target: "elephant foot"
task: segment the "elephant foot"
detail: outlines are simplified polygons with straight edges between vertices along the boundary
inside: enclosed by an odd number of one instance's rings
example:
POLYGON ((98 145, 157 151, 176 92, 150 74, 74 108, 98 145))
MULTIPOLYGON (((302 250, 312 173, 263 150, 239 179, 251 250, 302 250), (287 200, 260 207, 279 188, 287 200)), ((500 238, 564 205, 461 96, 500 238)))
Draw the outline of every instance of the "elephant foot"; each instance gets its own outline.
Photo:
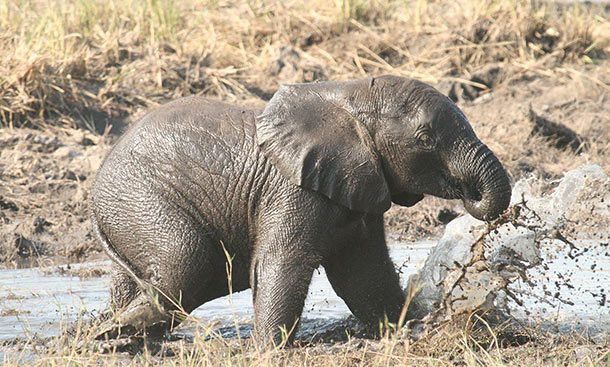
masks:
POLYGON ((95 335, 95 340, 106 340, 134 336, 143 336, 154 339, 161 339, 168 333, 174 318, 171 313, 166 311, 158 302, 154 302, 144 296, 140 296, 131 302, 125 309, 101 322, 97 328, 95 335))

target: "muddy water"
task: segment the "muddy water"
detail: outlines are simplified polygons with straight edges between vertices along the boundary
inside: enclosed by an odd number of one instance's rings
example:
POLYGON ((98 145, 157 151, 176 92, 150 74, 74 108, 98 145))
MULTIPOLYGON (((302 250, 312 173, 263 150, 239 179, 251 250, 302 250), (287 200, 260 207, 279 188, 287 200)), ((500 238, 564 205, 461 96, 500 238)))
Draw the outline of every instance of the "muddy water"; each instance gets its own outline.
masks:
MULTIPOLYGON (((63 275, 57 267, 43 269, 37 268, 0 271, 0 340, 11 340, 17 338, 28 338, 34 336, 44 337, 58 334, 62 327, 70 324, 80 315, 86 316, 104 309, 108 300, 109 276, 81 279, 77 276, 63 275)), ((350 313, 342 300, 336 296, 326 278, 323 269, 319 269, 314 275, 305 307, 302 331, 309 334, 312 330, 306 328, 318 328, 322 322, 347 317, 350 313)), ((204 323, 213 322, 221 326, 234 325, 234 320, 251 323, 253 312, 251 297, 251 291, 247 290, 209 302, 197 309, 193 315, 204 323)), ((430 250, 434 245, 433 241, 401 244, 394 241, 391 245, 391 254, 402 274, 402 278, 405 283, 407 276, 416 272, 425 260, 430 250)), ((109 268, 110 263, 107 261, 70 266, 73 273, 81 267, 98 267, 109 268)))
MULTIPOLYGON (((610 301, 606 300, 606 295, 610 290, 610 249, 599 246, 599 242, 579 242, 580 255, 573 259, 561 250, 561 246, 550 243, 540 249, 548 267, 532 270, 530 276, 534 282, 528 284, 518 281, 511 285, 512 291, 519 295, 522 305, 508 302, 511 314, 523 323, 533 322, 545 324, 561 331, 587 331, 610 336, 610 301)), ((37 336, 44 337, 55 335, 81 315, 88 316, 105 308, 108 298, 109 275, 82 279, 75 276, 63 275, 55 268, 42 269, 38 268, 0 271, 0 341, 37 336)), ((343 301, 336 296, 320 268, 314 275, 305 307, 300 334, 306 336, 322 332, 331 327, 335 320, 343 319, 351 314, 343 301)), ((249 334, 253 314, 251 292, 248 290, 207 303, 195 311, 194 315, 203 325, 214 324, 217 331, 228 337, 235 335, 235 322, 245 326, 239 333, 249 334)), ((400 272, 403 286, 407 285, 408 276, 415 273, 421 268, 437 241, 402 243, 390 240, 390 253, 400 272)), ((106 261, 72 266, 72 272, 80 267, 108 268, 110 263, 106 261)), ((193 332, 187 328, 186 333, 193 332)))

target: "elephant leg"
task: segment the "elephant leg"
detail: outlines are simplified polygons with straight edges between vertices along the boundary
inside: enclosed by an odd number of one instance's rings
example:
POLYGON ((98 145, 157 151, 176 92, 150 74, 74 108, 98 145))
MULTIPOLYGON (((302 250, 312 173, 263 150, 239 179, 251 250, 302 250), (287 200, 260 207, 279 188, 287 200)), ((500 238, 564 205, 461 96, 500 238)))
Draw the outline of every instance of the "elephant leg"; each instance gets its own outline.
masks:
POLYGON ((324 265, 328 278, 337 295, 342 298, 355 316, 364 323, 372 327, 376 327, 386 319, 392 323, 397 323, 405 301, 405 296, 393 263, 389 256, 385 241, 382 216, 370 216, 365 219, 365 224, 359 237, 355 236, 337 253, 327 261, 324 265))
POLYGON ((98 316, 95 320, 99 323, 109 320, 116 314, 127 306, 140 295, 140 290, 136 282, 122 267, 115 263, 111 265, 112 269, 111 273, 110 298, 109 307, 98 316))
POLYGON ((133 271, 141 278, 137 281, 120 268, 114 273, 111 294, 111 308, 114 314, 98 337, 142 333, 153 334, 170 329, 179 324, 187 314, 207 300, 210 292, 210 281, 214 272, 212 265, 215 253, 211 248, 211 243, 201 222, 196 220, 185 203, 160 198, 140 203, 126 213, 118 212, 127 219, 113 224, 114 238, 107 239, 120 255, 129 260, 133 271), (155 213, 155 216, 135 217, 133 213, 155 213))
POLYGON ((97 338, 115 338, 121 335, 132 335, 146 330, 151 335, 163 333, 167 328, 171 326, 173 317, 172 313, 167 311, 166 305, 159 301, 159 295, 155 296, 152 292, 143 292, 137 282, 118 265, 113 263, 113 273, 110 291, 110 308, 100 319, 101 323, 97 332, 97 338))
POLYGON ((110 310, 104 317, 96 338, 114 338, 124 335, 133 335, 144 332, 150 336, 160 336, 180 323, 185 316, 183 311, 190 313, 191 309, 184 309, 172 298, 168 296, 168 291, 146 282, 138 283, 116 264, 116 270, 113 276, 110 295, 110 310))
POLYGON ((169 311, 158 301, 145 294, 140 294, 125 307, 115 311, 115 316, 101 323, 97 329, 96 339, 104 339, 108 338, 113 339, 125 335, 130 336, 145 332, 150 336, 160 337, 168 330, 174 322, 175 316, 173 312, 169 311))
POLYGON ((112 265, 112 277, 110 289, 110 311, 116 311, 122 309, 139 296, 140 290, 137 283, 122 267, 114 263, 112 265))
POLYGON ((253 291, 253 298, 255 314, 255 333, 258 341, 264 342, 263 348, 272 343, 276 346, 292 343, 304 305, 315 266, 310 263, 311 259, 306 259, 302 256, 280 250, 256 255, 252 262, 251 271, 251 287, 253 291))

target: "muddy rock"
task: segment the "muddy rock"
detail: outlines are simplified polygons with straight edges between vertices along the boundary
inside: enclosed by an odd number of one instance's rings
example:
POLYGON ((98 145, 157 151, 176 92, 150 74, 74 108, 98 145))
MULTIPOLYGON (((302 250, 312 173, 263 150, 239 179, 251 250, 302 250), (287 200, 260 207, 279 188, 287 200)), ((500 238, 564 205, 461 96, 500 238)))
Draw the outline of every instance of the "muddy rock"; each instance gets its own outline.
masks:
POLYGON ((415 295, 410 304, 408 316, 432 324, 460 315, 468 315, 474 312, 493 315, 493 321, 515 320, 523 324, 535 324, 558 330, 586 330, 593 333, 610 331, 610 309, 605 301, 603 285, 610 284, 610 259, 603 239, 594 238, 586 223, 582 224, 576 219, 582 208, 588 208, 591 214, 599 219, 597 224, 607 226, 610 222, 610 210, 606 203, 610 200, 609 179, 599 165, 587 165, 566 173, 555 189, 547 196, 535 192, 538 184, 534 178, 520 180, 514 187, 510 209, 500 218, 492 223, 481 222, 466 214, 448 223, 443 236, 426 261, 422 269, 408 280, 408 290, 415 295))

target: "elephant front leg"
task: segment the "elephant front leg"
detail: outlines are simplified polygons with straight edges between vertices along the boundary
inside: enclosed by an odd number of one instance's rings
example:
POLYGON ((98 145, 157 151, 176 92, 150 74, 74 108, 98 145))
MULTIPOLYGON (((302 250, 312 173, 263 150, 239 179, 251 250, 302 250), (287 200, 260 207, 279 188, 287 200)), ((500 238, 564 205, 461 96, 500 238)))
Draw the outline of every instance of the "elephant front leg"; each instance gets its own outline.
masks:
POLYGON ((324 264, 328 278, 337 295, 342 298, 355 316, 361 321, 371 327, 378 327, 380 322, 388 321, 392 323, 398 323, 405 300, 405 295, 400 285, 399 277, 389 256, 385 241, 382 216, 368 218, 359 236, 355 235, 343 249, 324 264))
POLYGON ((310 259, 306 259, 301 254, 289 253, 276 247, 274 251, 265 251, 256 255, 253 260, 251 271, 251 284, 253 295, 255 318, 255 332, 257 341, 264 348, 270 345, 281 346, 291 343, 297 328, 315 266, 310 263, 310 259))

